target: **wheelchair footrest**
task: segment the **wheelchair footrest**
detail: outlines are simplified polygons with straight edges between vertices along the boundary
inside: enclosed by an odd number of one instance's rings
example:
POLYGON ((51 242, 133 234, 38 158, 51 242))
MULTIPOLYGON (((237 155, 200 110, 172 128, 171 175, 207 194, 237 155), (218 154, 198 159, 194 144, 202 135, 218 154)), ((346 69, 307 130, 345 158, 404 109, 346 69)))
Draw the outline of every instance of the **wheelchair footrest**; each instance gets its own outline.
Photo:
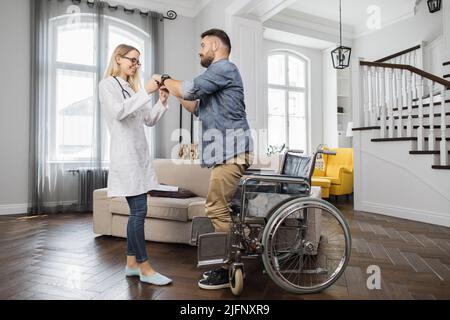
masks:
POLYGON ((193 247, 197 245, 198 237, 203 234, 209 233, 213 233, 215 230, 210 218, 201 216, 197 216, 193 218, 192 223, 191 236, 190 243, 193 247))
POLYGON ((198 267, 223 264, 227 263, 229 259, 230 240, 229 233, 223 232, 215 232, 213 233, 203 234, 198 237, 198 267))

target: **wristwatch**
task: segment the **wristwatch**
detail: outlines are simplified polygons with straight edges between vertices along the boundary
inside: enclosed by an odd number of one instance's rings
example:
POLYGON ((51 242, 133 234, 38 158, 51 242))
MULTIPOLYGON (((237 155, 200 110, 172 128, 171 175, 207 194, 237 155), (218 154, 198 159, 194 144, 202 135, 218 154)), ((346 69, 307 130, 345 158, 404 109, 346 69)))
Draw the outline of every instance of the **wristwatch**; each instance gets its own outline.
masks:
POLYGON ((161 77, 161 84, 163 87, 165 80, 170 79, 171 79, 170 75, 166 74, 162 74, 161 77))

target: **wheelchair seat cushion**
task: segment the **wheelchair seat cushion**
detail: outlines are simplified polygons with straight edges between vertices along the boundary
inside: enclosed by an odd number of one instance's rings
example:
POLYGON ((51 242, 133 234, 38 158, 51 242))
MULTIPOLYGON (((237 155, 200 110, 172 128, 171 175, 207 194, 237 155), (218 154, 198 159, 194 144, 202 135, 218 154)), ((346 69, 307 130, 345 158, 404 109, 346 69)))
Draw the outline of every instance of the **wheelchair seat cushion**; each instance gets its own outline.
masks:
MULTIPOLYGON (((278 191, 276 185, 270 184, 262 184, 257 181, 249 181, 246 187, 246 193, 250 192, 255 193, 275 193, 278 191)), ((233 213, 239 213, 241 210, 242 185, 242 180, 241 180, 234 194, 229 206, 233 213)))

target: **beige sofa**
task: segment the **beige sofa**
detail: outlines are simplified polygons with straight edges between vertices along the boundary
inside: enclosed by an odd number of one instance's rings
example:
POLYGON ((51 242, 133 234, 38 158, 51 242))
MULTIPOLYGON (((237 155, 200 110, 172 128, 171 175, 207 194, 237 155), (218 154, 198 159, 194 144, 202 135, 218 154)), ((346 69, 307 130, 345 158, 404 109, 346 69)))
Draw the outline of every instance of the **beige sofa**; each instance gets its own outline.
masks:
MULTIPOLYGON (((160 242, 189 244, 191 233, 192 217, 197 216, 205 216, 204 206, 209 184, 211 170, 202 168, 198 162, 186 160, 156 159, 153 163, 159 182, 163 184, 173 185, 188 189, 195 193, 198 197, 186 199, 165 198, 148 196, 148 211, 145 226, 145 234, 146 240, 160 242)), ((129 212, 129 207, 124 197, 107 198, 107 189, 94 190, 93 221, 94 234, 118 236, 125 239, 129 212)), ((264 169, 279 172, 281 166, 282 156, 278 156, 274 158, 260 157, 256 160, 253 169, 264 169)))

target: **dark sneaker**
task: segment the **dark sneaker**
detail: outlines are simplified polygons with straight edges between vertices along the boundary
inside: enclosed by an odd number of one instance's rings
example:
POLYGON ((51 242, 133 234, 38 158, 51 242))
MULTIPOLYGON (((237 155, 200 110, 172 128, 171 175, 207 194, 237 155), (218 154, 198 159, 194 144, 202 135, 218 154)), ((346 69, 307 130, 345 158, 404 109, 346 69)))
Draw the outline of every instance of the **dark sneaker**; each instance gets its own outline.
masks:
POLYGON ((202 275, 203 279, 205 279, 216 273, 218 273, 222 271, 223 270, 228 270, 222 267, 219 267, 219 268, 211 270, 205 271, 202 275))
MULTIPOLYGON (((221 267, 216 269, 205 271, 202 275, 203 279, 205 279, 211 276, 212 274, 220 272, 223 270, 227 270, 227 271, 229 270, 222 267, 221 267)), ((246 274, 244 272, 244 279, 246 278, 246 274)))
POLYGON ((202 279, 198 281, 198 286, 203 289, 210 290, 214 290, 228 288, 230 287, 229 280, 229 273, 227 269, 219 268, 222 270, 213 270, 210 275, 209 277, 202 279))

